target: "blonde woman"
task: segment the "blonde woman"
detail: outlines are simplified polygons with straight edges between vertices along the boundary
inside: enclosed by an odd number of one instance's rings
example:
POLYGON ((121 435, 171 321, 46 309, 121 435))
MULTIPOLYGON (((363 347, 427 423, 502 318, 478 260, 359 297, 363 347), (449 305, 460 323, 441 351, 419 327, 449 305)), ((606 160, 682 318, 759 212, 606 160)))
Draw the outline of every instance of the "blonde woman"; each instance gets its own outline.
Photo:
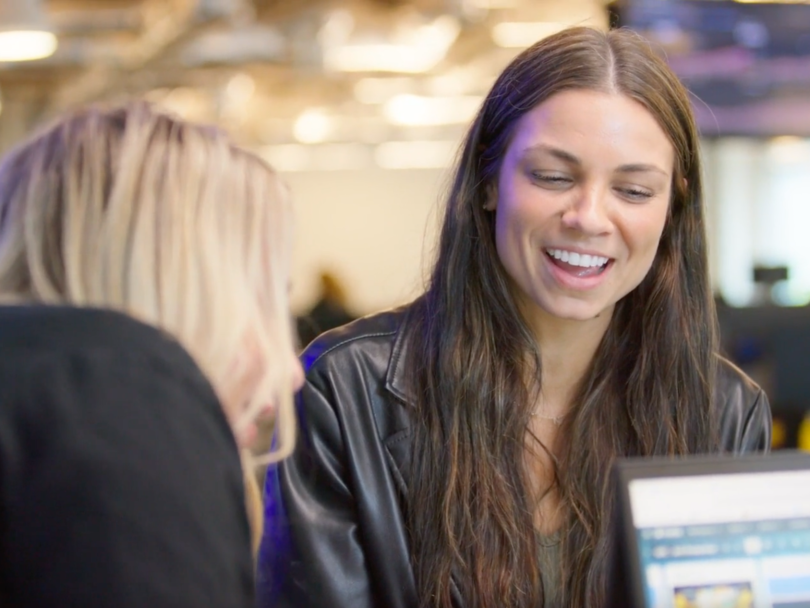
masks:
POLYGON ((287 297, 290 247, 290 217, 286 191, 271 169, 255 156, 235 146, 222 131, 177 120, 140 102, 110 109, 90 108, 69 116, 11 152, 0 165, 0 533, 0 605, 139 608, 241 607, 253 604, 252 537, 245 501, 245 457, 260 416, 275 415, 276 451, 259 460, 274 461, 290 451, 294 438, 291 398, 302 377, 294 352, 287 297))

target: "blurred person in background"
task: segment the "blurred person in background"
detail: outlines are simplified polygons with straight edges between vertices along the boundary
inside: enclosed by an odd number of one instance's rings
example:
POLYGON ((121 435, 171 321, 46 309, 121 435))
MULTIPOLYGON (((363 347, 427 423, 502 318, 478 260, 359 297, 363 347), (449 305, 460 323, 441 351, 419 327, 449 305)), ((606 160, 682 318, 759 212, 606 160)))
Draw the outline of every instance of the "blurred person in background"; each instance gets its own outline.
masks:
POLYGON ((301 435, 292 456, 268 472, 266 543, 260 548, 259 576, 261 606, 353 608, 474 608, 601 607, 607 604, 613 501, 609 480, 615 457, 763 451, 769 447, 770 409, 764 391, 717 353, 716 320, 709 283, 698 137, 687 91, 645 40, 630 31, 575 28, 547 37, 518 56, 499 76, 466 136, 450 191, 435 263, 426 292, 407 307, 366 318, 321 336, 303 352, 307 380, 299 396, 301 435))
POLYGON ((345 292, 340 282, 333 272, 324 270, 319 275, 320 294, 317 302, 304 314, 297 319, 297 328, 301 346, 305 346, 323 332, 343 325, 353 321, 356 317, 348 311, 345 292))
POLYGON ((0 605, 33 607, 219 608, 252 606, 254 596, 252 543, 249 513, 258 526, 261 521, 249 449, 258 419, 270 409, 275 418, 278 452, 264 457, 271 461, 290 452, 294 439, 292 392, 303 381, 295 354, 288 304, 291 222, 287 192, 273 171, 257 157, 235 146, 223 132, 170 117, 141 102, 115 107, 85 109, 63 119, 7 154, 0 167, 0 509, 0 605))

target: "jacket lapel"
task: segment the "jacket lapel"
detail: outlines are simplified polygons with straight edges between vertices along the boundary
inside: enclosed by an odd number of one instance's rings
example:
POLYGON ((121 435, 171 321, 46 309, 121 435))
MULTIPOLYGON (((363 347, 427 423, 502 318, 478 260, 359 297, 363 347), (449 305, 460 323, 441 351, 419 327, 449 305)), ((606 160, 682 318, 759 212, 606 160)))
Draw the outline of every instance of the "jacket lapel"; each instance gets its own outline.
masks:
MULTIPOLYGON (((384 428, 379 429, 388 453, 390 470, 404 499, 407 497, 408 475, 407 463, 410 457, 412 444, 412 421, 410 416, 414 406, 414 400, 405 380, 405 364, 407 352, 407 316, 406 314, 395 337, 385 380, 385 390, 394 399, 386 400, 391 402, 386 412, 384 428)), ((451 577, 452 593, 455 606, 464 607, 457 583, 458 575, 455 571, 451 577)))
POLYGON ((378 418, 380 436, 388 452, 389 464, 399 489, 404 497, 407 491, 408 479, 407 465, 411 451, 411 419, 410 415, 413 410, 413 400, 410 395, 404 375, 404 364, 407 352, 407 314, 404 315, 395 337, 385 379, 385 389, 389 397, 384 400, 386 407, 378 418))

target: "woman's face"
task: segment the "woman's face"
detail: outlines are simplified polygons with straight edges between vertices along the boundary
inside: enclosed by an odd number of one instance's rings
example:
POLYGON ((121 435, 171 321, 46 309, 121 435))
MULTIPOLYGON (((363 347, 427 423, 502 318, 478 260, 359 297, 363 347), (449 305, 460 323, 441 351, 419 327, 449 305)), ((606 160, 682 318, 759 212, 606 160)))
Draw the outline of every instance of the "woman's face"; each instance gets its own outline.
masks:
POLYGON ((582 90, 560 92, 521 117, 500 169, 496 191, 486 206, 495 212, 495 236, 498 255, 511 280, 521 308, 529 315, 584 321, 611 311, 619 300, 640 284, 652 265, 668 213, 675 154, 669 139, 650 113, 636 101, 622 95, 582 90))

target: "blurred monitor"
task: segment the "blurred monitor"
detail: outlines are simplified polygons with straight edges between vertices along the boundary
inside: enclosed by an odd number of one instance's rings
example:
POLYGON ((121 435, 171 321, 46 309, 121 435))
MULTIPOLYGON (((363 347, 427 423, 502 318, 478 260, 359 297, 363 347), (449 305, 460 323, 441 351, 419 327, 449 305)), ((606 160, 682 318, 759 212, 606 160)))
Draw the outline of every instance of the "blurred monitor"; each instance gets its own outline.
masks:
POLYGON ((789 277, 789 270, 787 266, 754 266, 752 274, 754 282, 769 285, 773 285, 781 281, 787 280, 789 277))
POLYGON ((810 454, 791 451, 744 457, 721 456, 668 459, 627 459, 618 461, 615 469, 618 488, 619 539, 626 591, 620 605, 640 608, 810 608, 810 454))
POLYGON ((785 135, 810 136, 810 4, 793 2, 784 3, 719 0, 619 0, 615 6, 614 24, 639 31, 664 53, 670 65, 694 95, 693 105, 702 135, 709 137, 731 135, 771 137, 785 135))

